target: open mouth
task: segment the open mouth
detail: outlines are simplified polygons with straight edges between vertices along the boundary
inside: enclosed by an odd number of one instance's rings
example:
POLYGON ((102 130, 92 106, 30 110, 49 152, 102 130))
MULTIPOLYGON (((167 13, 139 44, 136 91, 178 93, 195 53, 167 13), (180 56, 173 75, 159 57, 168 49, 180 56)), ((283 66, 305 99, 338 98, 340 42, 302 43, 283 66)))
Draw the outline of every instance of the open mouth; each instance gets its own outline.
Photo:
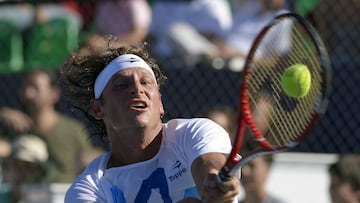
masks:
POLYGON ((141 101, 135 101, 137 102, 132 102, 129 107, 132 109, 136 109, 141 110, 145 109, 147 106, 147 104, 145 102, 141 101))

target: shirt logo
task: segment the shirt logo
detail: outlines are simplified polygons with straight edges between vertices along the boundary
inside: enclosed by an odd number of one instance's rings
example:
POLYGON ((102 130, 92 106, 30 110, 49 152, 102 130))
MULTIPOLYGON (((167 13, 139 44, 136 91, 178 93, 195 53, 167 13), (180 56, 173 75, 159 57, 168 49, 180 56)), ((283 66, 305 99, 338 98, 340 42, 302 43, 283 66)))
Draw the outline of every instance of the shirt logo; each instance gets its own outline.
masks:
POLYGON ((173 165, 171 169, 173 171, 175 171, 172 175, 168 176, 169 181, 171 182, 176 180, 180 178, 183 174, 187 172, 187 169, 184 167, 182 167, 182 163, 178 160, 173 165))
POLYGON ((172 170, 177 169, 175 168, 179 169, 181 165, 181 163, 178 159, 174 165, 173 164, 172 170))

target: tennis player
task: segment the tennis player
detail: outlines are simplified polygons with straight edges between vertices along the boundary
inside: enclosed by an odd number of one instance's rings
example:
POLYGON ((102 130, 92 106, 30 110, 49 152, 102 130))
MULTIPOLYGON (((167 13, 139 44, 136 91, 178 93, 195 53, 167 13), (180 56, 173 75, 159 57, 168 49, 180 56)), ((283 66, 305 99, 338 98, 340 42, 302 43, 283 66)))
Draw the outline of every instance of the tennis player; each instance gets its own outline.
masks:
POLYGON ((65 199, 65 203, 96 202, 164 202, 168 203, 173 202, 237 202, 236 198, 239 192, 239 177, 231 177, 228 181, 221 182, 217 174, 225 162, 231 147, 229 136, 225 130, 213 121, 204 118, 184 119, 173 119, 165 123, 161 120, 164 110, 159 87, 167 80, 146 50, 146 44, 128 47, 114 48, 110 46, 100 52, 85 56, 74 54, 62 67, 62 76, 67 86, 68 94, 74 105, 88 113, 91 123, 97 126, 98 134, 106 136, 110 143, 111 151, 105 153, 94 160, 73 183, 67 192, 65 199))

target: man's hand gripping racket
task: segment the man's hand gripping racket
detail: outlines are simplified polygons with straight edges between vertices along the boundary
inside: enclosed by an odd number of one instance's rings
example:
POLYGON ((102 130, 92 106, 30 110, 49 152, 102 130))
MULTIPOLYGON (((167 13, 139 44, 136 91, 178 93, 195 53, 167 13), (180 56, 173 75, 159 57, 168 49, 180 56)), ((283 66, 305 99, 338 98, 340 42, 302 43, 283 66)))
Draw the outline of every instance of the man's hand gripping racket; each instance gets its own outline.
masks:
POLYGON ((325 48, 321 39, 313 27, 304 19, 297 14, 287 13, 278 16, 261 31, 255 40, 247 57, 246 62, 242 75, 242 79, 239 91, 239 110, 238 127, 233 148, 225 165, 222 169, 219 175, 221 180, 225 180, 230 176, 237 172, 241 166, 257 156, 284 151, 294 147, 306 137, 314 127, 324 113, 326 109, 330 92, 331 69, 329 59, 325 48), (286 94, 281 84, 281 80, 285 70, 294 65, 299 64, 306 66, 311 74, 310 88, 305 96, 299 97, 293 97, 286 94), (246 154, 239 155, 245 136, 249 131, 260 147, 246 154))

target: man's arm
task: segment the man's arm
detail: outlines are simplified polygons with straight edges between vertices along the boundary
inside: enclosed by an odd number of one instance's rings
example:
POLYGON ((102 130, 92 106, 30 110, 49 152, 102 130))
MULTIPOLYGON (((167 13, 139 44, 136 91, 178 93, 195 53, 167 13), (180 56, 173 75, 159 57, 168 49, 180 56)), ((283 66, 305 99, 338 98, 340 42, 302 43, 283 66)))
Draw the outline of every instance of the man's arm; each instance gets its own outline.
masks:
POLYGON ((211 203, 222 202, 220 203, 229 202, 233 202, 239 192, 239 179, 235 177, 223 182, 218 178, 218 174, 221 169, 224 165, 226 161, 226 155, 221 153, 206 153, 196 158, 192 164, 192 173, 193 177, 198 189, 198 191, 203 203, 211 203))

